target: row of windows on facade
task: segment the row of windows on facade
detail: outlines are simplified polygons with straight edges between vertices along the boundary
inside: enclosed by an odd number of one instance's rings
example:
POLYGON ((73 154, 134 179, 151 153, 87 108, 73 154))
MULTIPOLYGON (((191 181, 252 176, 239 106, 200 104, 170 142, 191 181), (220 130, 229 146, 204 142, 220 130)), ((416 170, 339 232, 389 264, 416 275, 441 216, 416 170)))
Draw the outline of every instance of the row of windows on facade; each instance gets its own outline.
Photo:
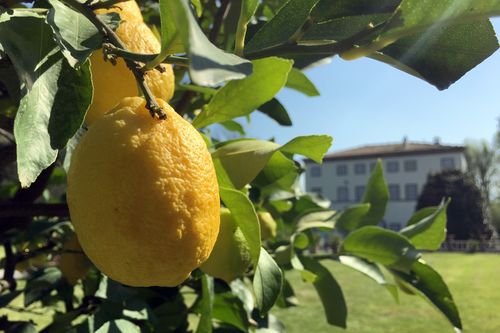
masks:
MULTIPOLYGON (((455 162, 454 158, 450 157, 441 158, 441 169, 444 170, 455 169, 455 162)), ((390 173, 394 173, 399 172, 400 168, 400 161, 388 161, 385 165, 386 172, 390 173)), ((417 171, 417 160, 405 160, 403 163, 403 168, 405 172, 413 172, 417 171)), ((367 174, 367 167, 366 163, 355 163, 354 166, 354 174, 359 175, 367 174)), ((348 165, 344 164, 340 164, 336 166, 336 175, 340 175, 340 176, 348 174, 348 165)), ((312 177, 321 177, 321 171, 322 170, 320 166, 312 166, 310 173, 312 177)), ((368 164, 371 172, 376 164, 376 162, 372 162, 368 164)))
MULTIPOLYGON (((409 201, 413 201, 417 200, 418 196, 418 184, 404 184, 404 199, 401 195, 401 186, 398 184, 388 184, 389 196, 389 200, 394 201, 399 201, 404 200, 409 201)), ((336 202, 349 202, 349 188, 346 186, 338 186, 337 191, 336 202)), ((365 191, 365 186, 361 185, 359 186, 355 186, 354 191, 354 201, 359 202, 361 201, 365 191)), ((323 195, 322 187, 311 187, 310 191, 318 194, 323 195)))

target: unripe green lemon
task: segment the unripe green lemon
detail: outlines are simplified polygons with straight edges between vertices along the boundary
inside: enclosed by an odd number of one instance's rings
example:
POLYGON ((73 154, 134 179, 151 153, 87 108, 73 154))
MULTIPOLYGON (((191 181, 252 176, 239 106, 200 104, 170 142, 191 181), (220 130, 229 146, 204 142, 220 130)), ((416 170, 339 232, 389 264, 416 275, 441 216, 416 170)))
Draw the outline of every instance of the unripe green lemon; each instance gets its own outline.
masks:
POLYGON ((275 237, 277 232, 277 223, 269 212, 258 212, 258 217, 260 224, 261 235, 261 239, 264 240, 275 237))
POLYGON ((202 271, 214 277, 222 279, 228 283, 245 273, 251 263, 251 257, 248 244, 241 230, 230 212, 227 208, 221 208, 220 229, 214 248, 209 257, 200 267, 202 271))

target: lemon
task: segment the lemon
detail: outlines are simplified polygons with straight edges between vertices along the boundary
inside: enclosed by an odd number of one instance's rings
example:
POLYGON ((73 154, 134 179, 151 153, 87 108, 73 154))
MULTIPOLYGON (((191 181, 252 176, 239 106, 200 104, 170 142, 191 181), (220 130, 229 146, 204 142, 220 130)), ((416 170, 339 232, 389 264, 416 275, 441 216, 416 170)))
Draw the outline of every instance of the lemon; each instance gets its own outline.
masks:
POLYGON ((276 237, 277 229, 277 223, 269 212, 267 212, 260 211, 257 213, 260 224, 261 236, 262 241, 267 239, 276 237))
MULTIPOLYGON (((110 61, 104 61, 103 50, 97 50, 90 56, 92 77, 94 88, 94 98, 85 118, 86 124, 90 125, 105 112, 111 109, 124 98, 130 96, 137 96, 138 90, 135 78, 123 59, 118 58, 115 66, 110 61)), ((108 9, 100 9, 95 12, 101 14, 115 12, 120 15, 121 21, 116 33, 130 52, 149 54, 158 53, 162 47, 151 30, 144 22, 139 7, 135 1, 125 1, 117 3, 108 9)), ((173 70, 171 65, 161 64, 162 72, 156 69, 145 72, 145 80, 153 95, 166 101, 170 100, 173 95, 175 86, 173 70)))
POLYGON ((66 280, 72 285, 75 285, 79 279, 83 278, 87 273, 91 265, 84 253, 83 253, 79 242, 76 234, 73 234, 63 246, 62 253, 59 258, 58 266, 66 280))
POLYGON ((98 119, 82 138, 72 155, 68 178, 67 196, 71 219, 82 248, 91 261, 104 273, 116 281, 132 286, 176 286, 185 280, 195 268, 207 259, 215 243, 219 228, 220 201, 216 176, 210 154, 199 132, 188 122, 181 117, 163 100, 157 100, 167 115, 167 120, 153 119, 146 108, 144 98, 130 97, 124 99, 111 111, 98 119))
POLYGON ((210 256, 200 267, 202 271, 210 275, 224 280, 228 283, 245 273, 251 263, 251 256, 247 242, 241 230, 238 226, 231 213, 227 208, 221 208, 220 229, 216 244, 210 256))

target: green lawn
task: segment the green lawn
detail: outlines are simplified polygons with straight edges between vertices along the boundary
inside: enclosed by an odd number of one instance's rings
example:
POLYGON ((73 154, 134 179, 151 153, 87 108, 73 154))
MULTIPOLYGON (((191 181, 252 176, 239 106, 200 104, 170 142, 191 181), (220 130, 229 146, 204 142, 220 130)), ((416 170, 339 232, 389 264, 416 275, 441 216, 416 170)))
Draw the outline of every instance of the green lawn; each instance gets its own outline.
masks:
MULTIPOLYGON (((431 333, 454 332, 444 317, 437 312, 431 305, 421 298, 400 293, 400 304, 397 304, 387 291, 368 278, 355 271, 330 260, 326 260, 322 262, 330 270, 343 288, 348 307, 348 329, 344 330, 330 326, 326 323, 321 304, 314 289, 310 284, 304 283, 296 272, 287 272, 287 276, 295 290, 296 295, 300 303, 298 307, 286 309, 276 309, 272 312, 284 322, 288 333, 317 332, 374 333, 431 333)), ((460 311, 465 333, 500 333, 500 255, 486 254, 458 254, 436 253, 424 255, 424 259, 441 273, 449 286, 460 311)))

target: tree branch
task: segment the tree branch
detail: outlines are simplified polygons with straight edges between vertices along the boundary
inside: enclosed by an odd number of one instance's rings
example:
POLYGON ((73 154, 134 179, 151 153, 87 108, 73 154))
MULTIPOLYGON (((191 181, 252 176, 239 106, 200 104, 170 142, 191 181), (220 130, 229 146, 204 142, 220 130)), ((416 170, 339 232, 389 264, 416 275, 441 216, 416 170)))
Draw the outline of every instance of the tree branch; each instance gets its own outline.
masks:
MULTIPOLYGON (((126 50, 126 46, 108 25, 97 16, 93 11, 91 7, 76 0, 61 0, 67 5, 84 15, 88 19, 89 19, 105 38, 109 40, 116 47, 126 50)), ((153 117, 157 115, 159 119, 166 119, 166 114, 157 103, 148 86, 145 80, 145 73, 141 70, 142 66, 140 63, 124 58, 125 62, 134 75, 135 78, 146 100, 146 106, 153 117)))
MULTIPOLYGON (((156 58, 157 54, 146 54, 131 52, 125 49, 119 48, 112 44, 108 43, 103 43, 103 49, 106 54, 110 54, 112 55, 121 57, 128 60, 145 63, 149 62, 156 58)), ((171 55, 166 57, 161 63, 167 63, 176 65, 184 67, 189 67, 188 60, 186 57, 175 56, 171 55)))
POLYGON ((212 43, 216 44, 216 41, 219 34, 222 23, 227 15, 230 3, 230 1, 228 0, 221 0, 221 5, 215 15, 213 25, 209 35, 209 39, 212 43))
POLYGON ((0 204, 0 218, 25 217, 47 216, 50 217, 69 217, 69 210, 67 204, 45 204, 23 203, 17 203, 13 202, 15 203, 0 204))

